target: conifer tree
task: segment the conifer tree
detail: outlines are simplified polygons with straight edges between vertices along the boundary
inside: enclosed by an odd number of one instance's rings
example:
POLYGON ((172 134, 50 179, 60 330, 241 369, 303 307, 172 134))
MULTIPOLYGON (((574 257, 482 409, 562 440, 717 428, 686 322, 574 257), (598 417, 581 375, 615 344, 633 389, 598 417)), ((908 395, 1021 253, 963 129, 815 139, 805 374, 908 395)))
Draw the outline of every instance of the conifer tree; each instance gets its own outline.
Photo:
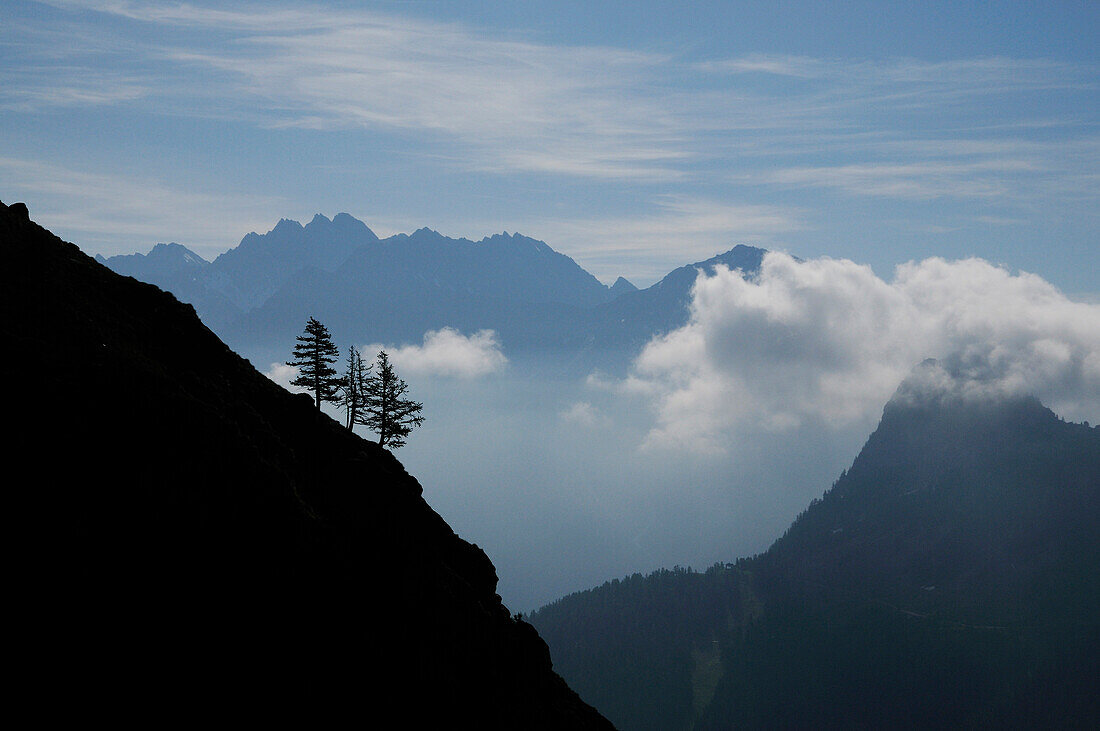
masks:
POLYGON ((317 408, 319 411, 322 401, 337 401, 342 380, 331 366, 338 360, 338 349, 333 343, 327 328, 314 318, 310 316, 303 335, 296 337, 297 343, 294 348, 292 361, 288 361, 287 365, 299 368, 299 375, 291 381, 292 385, 307 389, 314 395, 317 408))
POLYGON ((405 444, 405 438, 414 427, 419 427, 425 419, 420 414, 422 403, 403 398, 408 388, 408 384, 396 375, 385 351, 380 351, 377 357, 377 368, 372 376, 367 379, 364 407, 361 414, 360 423, 379 434, 379 445, 397 448, 405 444))
POLYGON ((346 364, 346 370, 341 382, 337 403, 344 407, 346 416, 346 425, 348 429, 353 429, 356 424, 360 423, 360 419, 365 400, 369 377, 373 364, 364 366, 361 354, 353 345, 349 349, 346 364))

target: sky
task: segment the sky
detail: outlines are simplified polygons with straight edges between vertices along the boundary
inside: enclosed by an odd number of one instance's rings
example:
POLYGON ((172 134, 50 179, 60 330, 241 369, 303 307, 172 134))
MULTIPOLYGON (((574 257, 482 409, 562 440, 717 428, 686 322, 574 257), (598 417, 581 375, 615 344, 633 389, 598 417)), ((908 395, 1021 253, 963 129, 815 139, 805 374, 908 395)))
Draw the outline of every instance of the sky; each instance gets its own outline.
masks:
MULTIPOLYGON (((508 606, 523 610, 624 574, 680 564, 700 567, 761 551, 852 461, 903 377, 924 358, 941 358, 962 392, 1034 392, 1065 418, 1100 420, 1100 5, 1094 2, 405 2, 247 3, 5 0, 0 6, 0 201, 26 201, 33 219, 92 254, 146 252, 157 242, 179 242, 210 259, 281 220, 349 212, 382 236, 426 227, 471 240, 508 230, 543 240, 609 284, 621 275, 644 287, 673 269, 746 243, 775 251, 752 283, 723 270, 696 282, 689 323, 641 348, 626 374, 554 381, 513 361, 495 333, 433 330, 416 343, 384 343, 396 365, 429 418, 397 455, 424 486, 426 499, 464 537, 484 547, 497 567, 508 606)), ((271 364, 268 375, 286 384, 286 366, 271 364)))
POLYGON ((427 226, 448 235, 474 238, 515 230, 545 241, 608 283, 621 274, 643 287, 676 267, 747 242, 807 259, 825 256, 867 264, 883 279, 909 260, 977 258, 1038 275, 1073 298, 1100 301, 1100 6, 1093 2, 912 3, 416 2, 243 3, 7 0, 0 10, 0 200, 28 202, 33 218, 90 253, 129 253, 174 240, 211 259, 251 231, 267 231, 280 219, 350 212, 382 236, 427 226))

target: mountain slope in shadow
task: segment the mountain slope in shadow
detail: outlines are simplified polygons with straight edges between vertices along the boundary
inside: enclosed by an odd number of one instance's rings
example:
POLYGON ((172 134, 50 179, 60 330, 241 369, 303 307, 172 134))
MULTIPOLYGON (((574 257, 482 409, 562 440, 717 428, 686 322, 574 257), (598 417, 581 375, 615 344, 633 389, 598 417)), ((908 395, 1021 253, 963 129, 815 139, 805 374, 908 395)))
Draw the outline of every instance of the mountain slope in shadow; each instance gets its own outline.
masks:
POLYGON ((6 420, 19 428, 5 446, 20 576, 14 595, 18 646, 11 656, 27 697, 45 697, 40 712, 164 720, 192 714, 247 718, 338 718, 419 727, 442 723, 490 728, 611 728, 553 672, 546 645, 531 626, 510 616, 496 592, 496 570, 481 549, 460 539, 424 501, 418 484, 389 452, 357 437, 314 409, 307 397, 291 395, 258 373, 197 320, 194 309, 153 286, 113 273, 29 220, 25 205, 0 206, 0 239, 5 265, 0 276, 0 325, 6 352, 0 374, 13 388, 4 405, 6 420))

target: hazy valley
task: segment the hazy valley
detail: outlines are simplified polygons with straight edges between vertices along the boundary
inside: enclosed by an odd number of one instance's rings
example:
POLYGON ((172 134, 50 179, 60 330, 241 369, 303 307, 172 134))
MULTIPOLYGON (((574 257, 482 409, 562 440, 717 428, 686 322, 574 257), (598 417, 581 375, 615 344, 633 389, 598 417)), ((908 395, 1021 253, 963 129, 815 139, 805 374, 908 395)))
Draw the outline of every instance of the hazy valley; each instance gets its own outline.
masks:
POLYGON ((477 243, 446 238, 426 229, 378 241, 367 226, 345 213, 328 220, 319 214, 306 226, 285 219, 265 235, 247 234, 238 246, 209 263, 179 245, 157 245, 149 253, 101 260, 116 271, 163 287, 195 306, 200 316, 226 343, 286 386, 284 362, 307 317, 324 321, 343 348, 354 344, 371 354, 384 344, 401 364, 406 351, 404 375, 426 406, 427 421, 400 456, 427 489, 433 504, 460 532, 490 549, 502 575, 502 593, 509 605, 526 612, 571 591, 620 575, 672 565, 703 565, 762 550, 812 496, 850 461, 863 437, 858 427, 840 432, 797 428, 781 438, 742 433, 729 453, 640 448, 654 422, 650 403, 620 392, 632 363, 649 341, 687 324, 693 286, 697 275, 723 265, 753 276, 766 252, 746 245, 675 270, 643 291, 620 283, 616 292, 543 243, 520 235, 499 235, 477 243), (455 336, 427 347, 425 333, 449 331, 455 336), (259 292, 250 302, 238 293, 259 292))

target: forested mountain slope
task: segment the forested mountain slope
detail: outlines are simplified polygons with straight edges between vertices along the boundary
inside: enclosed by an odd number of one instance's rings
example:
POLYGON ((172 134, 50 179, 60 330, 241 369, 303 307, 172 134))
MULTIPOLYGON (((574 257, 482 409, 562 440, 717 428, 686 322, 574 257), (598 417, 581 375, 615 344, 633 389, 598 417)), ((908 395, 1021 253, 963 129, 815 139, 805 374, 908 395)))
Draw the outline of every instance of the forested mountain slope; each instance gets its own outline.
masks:
POLYGON ((578 692, 622 728, 839 727, 915 727, 1089 725, 1100 719, 1100 623, 1095 612, 1100 592, 1100 429, 1062 421, 1033 398, 919 393, 904 383, 851 468, 764 554, 705 572, 657 572, 570 596, 531 615, 550 647, 557 667, 578 692), (671 701, 660 719, 647 707, 658 692, 671 701), (609 628, 599 635, 583 629, 594 625, 609 628))

